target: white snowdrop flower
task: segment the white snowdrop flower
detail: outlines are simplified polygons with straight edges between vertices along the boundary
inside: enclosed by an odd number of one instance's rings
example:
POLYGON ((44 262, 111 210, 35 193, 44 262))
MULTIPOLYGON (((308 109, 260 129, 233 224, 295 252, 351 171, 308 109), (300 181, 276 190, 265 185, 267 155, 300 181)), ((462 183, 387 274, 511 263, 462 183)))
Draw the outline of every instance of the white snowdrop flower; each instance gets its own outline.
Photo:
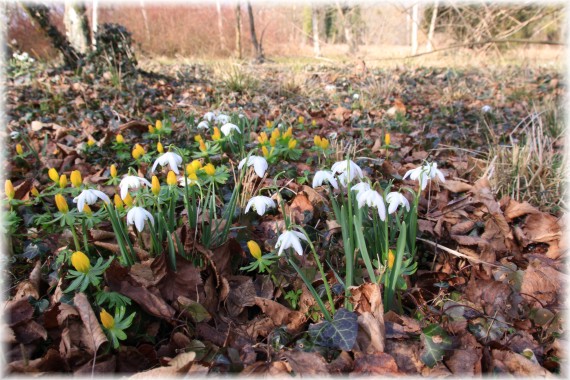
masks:
POLYGON ((231 119, 230 116, 223 114, 219 114, 216 119, 217 123, 223 125, 229 123, 231 119))
POLYGON ((312 183, 312 187, 314 188, 322 185, 324 181, 328 182, 333 188, 338 189, 338 184, 332 172, 323 170, 316 172, 312 183))
POLYGON ((401 193, 397 192, 391 192, 386 196, 386 200, 389 206, 388 207, 388 214, 390 214, 394 213, 397 209, 399 205, 405 206, 408 211, 410 210, 410 206, 408 201, 401 193))
POLYGON ((245 115, 241 113, 237 115, 239 116, 238 117, 241 119, 242 119, 246 116, 245 115))
POLYGON ((488 105, 484 105, 481 109, 481 110, 483 113, 487 113, 492 111, 492 107, 488 105))
POLYGON ((226 136, 228 136, 231 132, 232 130, 236 130, 237 132, 241 134, 241 132, 238 126, 232 123, 226 123, 220 128, 222 133, 226 136))
POLYGON ((209 122, 215 122, 216 120, 216 115, 212 112, 206 112, 208 113, 204 114, 203 119, 209 122))
POLYGON ((330 132, 328 136, 329 140, 333 140, 337 139, 338 135, 338 133, 336 132, 330 132))
POLYGON ((123 200, 125 199, 128 193, 129 188, 138 189, 141 185, 145 185, 149 187, 152 187, 149 181, 144 178, 136 176, 125 176, 121 181, 119 185, 120 189, 120 195, 123 200))
POLYGON ((90 205, 94 204, 98 199, 102 199, 106 203, 111 203, 110 198, 106 194, 101 191, 93 189, 84 189, 78 196, 73 199, 73 203, 77 203, 77 207, 79 211, 83 212, 85 204, 90 205))
POLYGON ((351 190, 357 192, 357 194, 363 191, 366 191, 371 189, 371 187, 369 183, 365 182, 361 182, 352 186, 351 185, 351 190))
POLYGON ((407 171, 403 177, 404 180, 409 176, 413 180, 417 180, 420 184, 423 191, 427 186, 428 181, 432 179, 436 176, 443 182, 446 182, 443 174, 437 167, 437 163, 428 163, 419 167, 407 171))
POLYGON ((154 226, 154 219, 151 213, 141 207, 132 207, 127 214, 127 224, 130 225, 134 224, 138 231, 142 232, 144 228, 144 222, 149 219, 154 226))
POLYGON ((248 202, 245 209, 245 213, 247 213, 253 205, 254 210, 258 213, 259 217, 260 216, 264 215, 267 209, 276 207, 275 201, 269 197, 265 196, 253 196, 248 202))
POLYGON ((15 139, 17 139, 20 135, 20 133, 16 131, 12 131, 10 134, 10 138, 14 140, 15 139))
POLYGON ((247 167, 254 166, 254 171, 260 178, 263 177, 268 167, 268 164, 265 158, 260 156, 253 155, 248 158, 245 158, 241 160, 238 166, 238 170, 241 170, 244 165, 246 165, 246 159, 247 161, 247 167))
POLYGON ((187 185, 185 184, 191 185, 199 182, 196 180, 194 180, 184 176, 182 176, 178 178, 178 180, 179 186, 184 187, 187 185))
POLYGON ((364 176, 362 171, 360 167, 355 163, 351 160, 343 160, 336 163, 332 165, 331 170, 334 174, 341 174, 339 175, 345 174, 341 182, 342 183, 346 183, 346 180, 351 181, 356 178, 363 178, 364 176))
POLYGON ((326 85, 325 87, 325 91, 330 92, 334 92, 336 90, 336 86, 334 85, 326 85))
POLYGON ((361 97, 360 96, 358 93, 354 93, 353 95, 353 99, 356 100, 357 100, 361 97))
POLYGON ((210 127, 209 123, 207 122, 209 121, 204 120, 199 123, 198 122, 197 129, 209 129, 210 127))
POLYGON ((178 166, 181 165, 183 160, 181 156, 175 153, 171 152, 166 152, 156 159, 152 167, 151 172, 152 173, 154 172, 158 164, 162 166, 169 165, 171 169, 175 174, 179 174, 178 166))
POLYGON ((363 191, 359 192, 357 196, 358 207, 361 208, 366 204, 368 206, 377 208, 380 218, 383 222, 386 218, 386 210, 383 198, 377 191, 370 189, 363 191))
POLYGON ((305 235, 299 232, 295 231, 286 231, 280 235, 276 243, 275 248, 279 248, 278 255, 281 255, 284 250, 289 248, 293 248, 298 255, 302 255, 303 251, 300 240, 308 241, 305 235))

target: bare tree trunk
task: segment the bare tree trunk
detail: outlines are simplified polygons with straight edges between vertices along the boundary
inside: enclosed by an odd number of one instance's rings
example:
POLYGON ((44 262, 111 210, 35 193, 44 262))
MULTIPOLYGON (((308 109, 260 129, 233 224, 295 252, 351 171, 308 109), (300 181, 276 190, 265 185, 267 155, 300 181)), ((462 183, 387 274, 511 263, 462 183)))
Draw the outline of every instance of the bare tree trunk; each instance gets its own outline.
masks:
POLYGON ((150 42, 151 38, 150 29, 147 14, 144 2, 144 0, 141 0, 141 11, 143 19, 145 29, 145 33, 147 42, 150 42))
POLYGON ((96 37, 98 26, 98 0, 93 0, 92 8, 92 16, 91 35, 91 39, 92 49, 95 50, 96 48, 96 37))
POLYGON ((255 25, 253 12, 252 7, 249 0, 248 0, 247 4, 249 20, 250 27, 250 31, 252 43, 256 54, 256 60, 259 62, 263 62, 264 58, 262 47, 261 43, 259 42, 258 41, 255 30, 255 25))
POLYGON ((84 4, 75 2, 74 0, 67 0, 65 3, 64 20, 66 35, 68 40, 75 50, 82 54, 86 54, 89 46, 89 34, 90 34, 88 21, 86 15, 86 9, 84 4))
POLYGON ((348 45, 350 54, 356 53, 358 49, 356 42, 356 40, 353 35, 352 26, 351 22, 347 19, 346 15, 350 12, 350 8, 346 7, 341 7, 340 3, 341 2, 337 1, 337 9, 342 21, 345 37, 346 41, 348 45))
POLYGON ((77 67, 81 58, 81 54, 73 48, 65 36, 59 32, 59 31, 51 22, 49 16, 49 8, 40 4, 28 5, 24 3, 20 3, 20 5, 29 16, 50 39, 54 47, 63 54, 64 64, 73 68, 77 67))
POLYGON ((427 39, 426 50, 429 52, 433 51, 433 44, 432 42, 434 34, 436 21, 437 17, 439 0, 435 0, 435 3, 433 9, 427 39))
POLYGON ((222 15, 221 8, 220 0, 216 0, 216 7, 218 19, 218 28, 219 34, 220 46, 221 50, 225 50, 226 49, 226 45, 223 30, 223 19, 222 15))
POLYGON ((319 38, 318 17, 318 9, 314 6, 313 5, 312 12, 312 24, 313 38, 314 52, 316 57, 320 57, 321 55, 319 38))
POLYGON ((417 3, 412 6, 412 39, 411 43, 412 55, 416 55, 418 48, 418 36, 419 14, 419 7, 418 3, 417 3))
POLYGON ((236 48, 238 56, 238 59, 242 59, 242 54, 241 33, 241 9, 240 5, 239 0, 236 6, 236 48))

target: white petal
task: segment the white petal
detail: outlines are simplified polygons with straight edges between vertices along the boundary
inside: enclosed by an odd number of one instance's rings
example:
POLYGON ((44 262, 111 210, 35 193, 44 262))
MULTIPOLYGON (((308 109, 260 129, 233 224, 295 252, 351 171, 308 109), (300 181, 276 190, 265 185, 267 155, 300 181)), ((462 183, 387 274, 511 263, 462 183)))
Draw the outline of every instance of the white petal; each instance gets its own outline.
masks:
POLYGON ((145 218, 144 213, 143 213, 139 210, 137 210, 134 217, 135 221, 135 225, 138 231, 141 232, 143 231, 144 227, 144 222, 145 218))
POLYGON ((247 213, 253 204, 254 202, 254 198, 253 198, 249 200, 247 204, 245 209, 245 213, 247 213))
POLYGON ((258 157, 254 162, 254 170, 259 177, 263 177, 268 166, 267 162, 264 158, 260 157, 258 157))
POLYGON ((303 252, 303 249, 299 240, 300 239, 295 238, 291 238, 291 240, 290 241, 293 248, 296 252, 298 254, 302 256, 303 252))

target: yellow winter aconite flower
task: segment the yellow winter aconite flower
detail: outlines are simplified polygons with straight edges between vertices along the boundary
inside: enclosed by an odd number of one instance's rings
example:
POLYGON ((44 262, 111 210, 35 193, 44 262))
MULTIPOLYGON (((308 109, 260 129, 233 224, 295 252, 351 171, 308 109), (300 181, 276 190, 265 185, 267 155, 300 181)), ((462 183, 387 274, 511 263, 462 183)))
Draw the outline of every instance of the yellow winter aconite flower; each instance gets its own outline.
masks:
POLYGON ((268 158, 269 156, 269 152, 266 146, 262 146, 262 153, 265 158, 268 158))
POLYGON ((301 124, 303 124, 305 120, 303 116, 299 116, 298 118, 298 122, 301 124))
POLYGON ((215 166, 213 164, 209 163, 203 168, 206 174, 210 176, 213 176, 215 173, 215 166))
POLYGON ((59 175, 56 169, 54 168, 50 168, 48 172, 48 175, 51 180, 56 183, 60 182, 59 181, 59 175))
POLYGON ((22 155, 24 152, 23 153, 23 148, 21 144, 17 143, 19 144, 16 144, 16 152, 18 155, 22 155))
POLYGON ((157 120, 155 124, 155 127, 157 131, 160 131, 162 128, 163 127, 162 122, 161 120, 157 120))
POLYGON ((118 194, 115 194, 114 197, 114 203, 115 207, 119 209, 123 208, 124 204, 122 199, 121 198, 118 194))
POLYGON ((67 180, 67 176, 64 174, 60 176, 59 181, 59 185, 62 189, 66 187, 68 182, 67 180))
POLYGON ((67 213, 69 210, 69 208, 66 200, 62 194, 56 194, 55 197, 55 202, 58 209, 61 213, 67 213))
POLYGON ((214 132, 212 136, 212 140, 216 141, 221 139, 221 133, 218 127, 214 127, 214 132))
POLYGON ((247 242, 247 245, 249 249, 252 256, 258 260, 261 259, 261 251, 260 247, 255 241, 251 240, 247 242))
POLYGON ((194 138, 195 142, 199 142, 203 140, 202 136, 200 135, 196 135, 194 138))
POLYGON ((390 145, 391 139, 390 133, 386 133, 385 136, 385 145, 390 145))
POLYGON ((392 250, 389 250, 388 255, 388 268, 391 269, 392 269, 395 260, 395 256, 392 250))
POLYGON ((157 176, 152 176, 151 184, 152 183, 151 189, 152 193, 157 197, 160 192, 160 184, 159 180, 157 176))
POLYGON ((258 140, 260 144, 263 144, 267 142, 268 141, 268 137, 266 133, 265 132, 261 132, 259 136, 258 135, 258 140))
POLYGON ((133 204, 133 199, 129 192, 127 195, 123 201, 124 201, 124 203, 127 207, 131 207, 133 204))
POLYGON ((11 180, 6 180, 5 183, 5 192, 6 196, 9 200, 13 199, 15 195, 15 191, 12 183, 11 180))
POLYGON ((71 258, 71 262, 74 268, 78 271, 84 273, 88 273, 91 267, 89 258, 82 252, 81 251, 77 251, 72 254, 71 258))
POLYGON ((288 138, 292 137, 293 132, 292 127, 289 127, 285 133, 283 135, 284 138, 288 138))
POLYGON ((95 145, 95 141, 93 139, 89 138, 89 140, 87 142, 88 147, 93 147, 91 146, 95 145))
POLYGON ((162 142, 158 142, 157 145, 157 150, 159 153, 163 153, 164 151, 163 145, 160 143, 162 142))
POLYGON ((32 187, 31 191, 30 189, 31 194, 35 197, 38 197, 39 196, 39 192, 36 187, 32 187))
POLYGON ((207 149, 205 142, 202 140, 200 140, 199 143, 199 147, 200 151, 205 152, 207 149))
POLYGON ((311 124, 314 128, 315 126, 316 128, 317 124, 316 120, 312 120, 311 124))
POLYGON ((132 154, 133 158, 138 159, 143 155, 146 153, 144 149, 141 145, 137 143, 134 148, 133 147, 132 154))
POLYGON ((92 211, 88 204, 85 204, 83 208, 82 212, 86 214, 92 214, 92 211))
POLYGON ((166 181, 169 186, 176 186, 178 183, 176 176, 176 175, 173 171, 169 171, 167 175, 167 179, 166 181))
POLYGON ((116 164, 112 164, 110 167, 110 174, 112 178, 115 178, 117 175, 117 169, 115 165, 116 164))
POLYGON ((114 326, 115 321, 112 315, 108 313, 104 308, 100 313, 100 319, 102 324, 104 328, 108 329, 112 329, 114 326))
POLYGON ((325 138, 322 138, 321 141, 321 148, 324 150, 328 148, 329 146, 329 140, 325 138))
POLYGON ((317 135, 315 136, 314 137, 314 145, 318 147, 321 147, 321 137, 317 135))
POLYGON ((271 137, 272 139, 276 139, 280 137, 280 133, 279 129, 274 129, 272 133, 271 132, 271 137))
POLYGON ((272 128, 273 124, 274 123, 270 120, 266 120, 266 124, 265 122, 267 128, 272 128))
POLYGON ((288 146, 289 149, 293 149, 295 148, 297 144, 297 140, 293 139, 289 141, 288 146))
POLYGON ((124 142, 124 137, 120 134, 119 133, 116 137, 116 142, 119 144, 123 144, 124 142))
POLYGON ((193 160, 191 163, 187 164, 186 168, 186 172, 188 175, 195 174, 197 170, 201 168, 202 167, 202 163, 198 160, 193 160))
POLYGON ((269 141, 270 142, 270 146, 275 147, 276 143, 276 141, 277 141, 275 137, 271 137, 269 141))
POLYGON ((148 130, 150 134, 154 134, 156 131, 154 127, 155 126, 149 125, 148 126, 148 130))
POLYGON ((82 178, 81 173, 79 170, 75 170, 71 172, 70 177, 71 182, 74 187, 80 187, 82 183, 82 178))

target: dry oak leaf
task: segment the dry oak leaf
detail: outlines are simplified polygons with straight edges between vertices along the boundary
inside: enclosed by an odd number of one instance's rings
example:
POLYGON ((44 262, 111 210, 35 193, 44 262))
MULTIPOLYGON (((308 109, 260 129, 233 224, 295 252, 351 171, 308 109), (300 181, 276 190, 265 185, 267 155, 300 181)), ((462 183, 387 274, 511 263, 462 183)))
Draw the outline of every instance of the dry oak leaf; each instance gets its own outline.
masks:
POLYGON ((518 376, 533 376, 550 377, 554 376, 549 371, 521 355, 513 352, 495 349, 491 351, 492 361, 492 370, 514 374, 518 376))
POLYGON ((354 369, 350 376, 375 375, 399 375, 403 374, 399 370, 395 360, 391 355, 384 353, 376 353, 372 354, 355 354, 354 369))
POLYGON ((84 293, 77 293, 74 298, 74 303, 79 313, 85 329, 86 335, 84 340, 88 346, 92 354, 96 353, 101 345, 108 342, 108 340, 99 323, 99 321, 84 293))
POLYGON ((531 261, 524 272, 520 291, 527 300, 537 306, 542 306, 535 300, 537 299, 544 304, 551 304, 561 299, 561 294, 564 284, 568 282, 568 276, 548 265, 540 260, 536 259, 531 261))
POLYGON ((279 326, 286 325, 290 331, 296 331, 305 323, 307 318, 304 314, 297 311, 291 310, 284 306, 272 300, 255 297, 255 304, 261 308, 263 313, 270 317, 275 326, 279 326))
POLYGON ((128 378, 130 379, 140 379, 161 378, 179 376, 184 374, 188 372, 193 363, 196 356, 196 352, 185 352, 177 355, 176 357, 169 361, 168 366, 160 367, 149 370, 148 371, 140 372, 128 378))
POLYGON ((283 354, 283 356, 287 361, 292 370, 297 374, 306 375, 317 375, 321 376, 328 375, 327 363, 322 356, 315 352, 293 351, 288 351, 283 354))

